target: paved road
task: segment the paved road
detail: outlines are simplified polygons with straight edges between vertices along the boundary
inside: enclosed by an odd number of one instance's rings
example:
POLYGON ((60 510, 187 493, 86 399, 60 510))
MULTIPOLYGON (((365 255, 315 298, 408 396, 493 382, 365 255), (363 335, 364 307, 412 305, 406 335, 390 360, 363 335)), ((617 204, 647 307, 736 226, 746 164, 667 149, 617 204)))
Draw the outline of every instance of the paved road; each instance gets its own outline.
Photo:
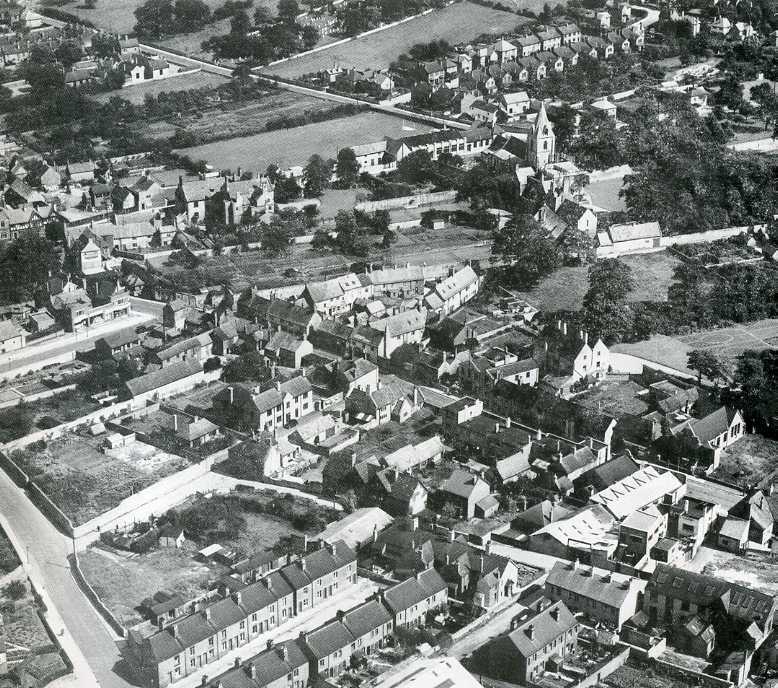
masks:
MULTIPOLYGON (((367 105, 373 110, 404 118, 411 116, 438 126, 446 126, 465 130, 471 126, 458 121, 416 113, 412 113, 392 105, 385 105, 370 103, 354 98, 275 80, 272 76, 259 71, 264 68, 257 68, 252 71, 251 77, 255 79, 261 78, 272 82, 280 88, 303 95, 310 96, 343 104, 367 105)), ((206 60, 184 56, 150 44, 140 44, 141 50, 158 54, 180 64, 201 69, 202 71, 227 77, 232 77, 232 68, 222 67, 206 60)))
POLYGON ((12 525, 14 531, 25 550, 24 555, 26 559, 28 547, 31 561, 37 564, 36 568, 43 588, 49 596, 57 614, 61 617, 65 628, 85 658, 91 672, 85 671, 72 678, 78 688, 91 688, 96 685, 105 688, 129 688, 135 684, 126 678, 127 671, 114 636, 105 623, 82 594, 71 575, 66 558, 71 546, 69 539, 62 535, 37 509, 4 472, 0 470, 0 510, 12 525))

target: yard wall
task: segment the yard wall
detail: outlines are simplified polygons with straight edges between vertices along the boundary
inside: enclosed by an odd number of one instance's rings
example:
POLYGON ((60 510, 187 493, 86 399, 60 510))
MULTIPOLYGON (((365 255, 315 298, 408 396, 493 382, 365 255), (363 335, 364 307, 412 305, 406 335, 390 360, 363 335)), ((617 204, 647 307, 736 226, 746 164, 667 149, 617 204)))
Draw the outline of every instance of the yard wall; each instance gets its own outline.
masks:
POLYGON ((126 630, 102 601, 100 597, 85 578, 79 564, 78 555, 74 553, 67 556, 72 575, 81 590, 96 610, 116 633, 123 638, 126 634, 126 630))
POLYGON ((46 518, 60 530, 69 536, 73 537, 74 528, 71 520, 54 503, 35 482, 31 481, 27 487, 27 493, 30 499, 46 518))
POLYGON ((25 395, 15 390, 20 396, 16 399, 11 400, 0 403, 0 408, 16 406, 23 402, 27 403, 47 398, 75 389, 78 385, 72 384, 29 395, 25 395))
POLYGON ((120 504, 86 523, 72 529, 72 536, 78 541, 78 547, 82 548, 99 539, 100 533, 117 528, 122 529, 133 525, 137 520, 136 516, 139 510, 149 506, 166 496, 175 493, 177 502, 183 501, 202 488, 202 484, 192 485, 199 479, 207 475, 215 464, 227 459, 228 450, 226 449, 211 455, 200 462, 164 478, 150 486, 124 499, 120 504))
POLYGON ((17 485, 23 488, 27 486, 30 480, 27 474, 8 456, 6 452, 0 451, 0 466, 11 478, 17 485))
POLYGON ((666 236, 661 237, 659 244, 663 247, 683 245, 701 243, 705 243, 728 238, 742 234, 747 234, 765 230, 767 225, 755 225, 751 226, 737 226, 700 232, 696 233, 666 236))
POLYGON ((458 193, 454 190, 412 195, 375 201, 369 201, 359 202, 355 204, 355 210, 366 212, 374 212, 378 210, 409 209, 425 206, 440 202, 451 202, 456 200, 458 193))
POLYGON ((690 669, 666 662, 660 659, 655 659, 651 665, 654 670, 661 674, 665 675, 677 680, 687 682, 692 685, 703 686, 706 688, 730 688, 734 685, 732 682, 707 674, 694 671, 690 669))
POLYGON ((635 355, 611 351, 610 356, 610 364, 615 374, 642 374, 644 366, 647 366, 678 377, 691 380, 695 379, 693 375, 649 359, 639 357, 635 355))

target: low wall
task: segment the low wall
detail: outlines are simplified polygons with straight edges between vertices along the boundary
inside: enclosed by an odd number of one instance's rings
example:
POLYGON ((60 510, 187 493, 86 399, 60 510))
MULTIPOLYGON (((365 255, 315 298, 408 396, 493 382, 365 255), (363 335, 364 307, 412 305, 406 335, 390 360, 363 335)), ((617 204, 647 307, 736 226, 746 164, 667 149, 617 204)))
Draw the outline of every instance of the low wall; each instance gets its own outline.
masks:
POLYGON ((30 480, 28 476, 4 451, 0 451, 0 467, 10 476, 14 483, 23 488, 27 486, 30 480))
POLYGON ((31 481, 27 487, 27 493, 30 499, 44 516, 62 532, 72 537, 74 533, 74 527, 72 521, 64 513, 45 493, 35 482, 31 481))
POLYGON ((630 648, 626 647, 615 656, 602 665, 586 669, 591 672, 584 678, 577 682, 570 684, 570 688, 587 688, 599 684, 601 681, 626 663, 630 655, 630 648))
POLYGON ((610 352, 610 364, 615 374, 641 374, 645 366, 688 380, 695 380, 696 378, 688 372, 680 370, 674 368, 649 359, 642 358, 631 354, 616 352, 610 352))
POLYGON ((651 665, 656 672, 684 682, 689 682, 697 686, 704 686, 707 688, 731 688, 734 684, 727 680, 716 677, 712 675, 699 672, 664 661, 660 659, 654 659, 651 665))
POLYGON ((354 209, 365 212, 374 212, 378 210, 407 209, 415 208, 429 205, 440 202, 451 202, 456 200, 457 196, 457 191, 454 190, 435 192, 405 196, 374 201, 367 201, 356 203, 354 209))
POLYGON ((86 579, 81 571, 77 554, 68 554, 67 558, 69 563, 72 575, 78 586, 96 610, 116 633, 123 638, 126 634, 126 630, 102 601, 99 596, 86 579))
POLYGON ((0 408, 12 407, 18 405, 23 402, 28 403, 47 398, 75 389, 78 385, 72 384, 29 395, 25 395, 14 388, 11 389, 20 395, 17 399, 14 399, 0 403, 0 408))

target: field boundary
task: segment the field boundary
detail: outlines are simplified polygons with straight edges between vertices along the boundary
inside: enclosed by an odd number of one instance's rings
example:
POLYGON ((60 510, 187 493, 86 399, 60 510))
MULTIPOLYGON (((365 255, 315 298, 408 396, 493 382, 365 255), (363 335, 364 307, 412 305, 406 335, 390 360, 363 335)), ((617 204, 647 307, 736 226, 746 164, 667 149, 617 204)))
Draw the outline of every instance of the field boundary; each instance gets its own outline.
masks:
POLYGON ((84 575, 80 567, 77 553, 70 553, 67 557, 72 575, 79 588, 95 609, 116 633, 121 637, 126 637, 126 630, 104 603, 84 575))

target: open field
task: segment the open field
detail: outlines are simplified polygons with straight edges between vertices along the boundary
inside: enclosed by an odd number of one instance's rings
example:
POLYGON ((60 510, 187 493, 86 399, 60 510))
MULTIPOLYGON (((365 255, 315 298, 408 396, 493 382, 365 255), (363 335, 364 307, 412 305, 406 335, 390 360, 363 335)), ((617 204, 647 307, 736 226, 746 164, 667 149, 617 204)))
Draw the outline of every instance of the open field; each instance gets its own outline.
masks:
POLYGON ((400 118, 376 113, 366 113, 358 115, 281 130, 206 144, 177 151, 196 160, 203 159, 218 169, 234 169, 239 166, 251 170, 264 170, 272 163, 283 169, 294 165, 304 165, 313 153, 334 158, 340 148, 383 140, 385 136, 398 137, 431 131, 431 127, 415 123, 409 124, 400 118), (414 131, 403 131, 411 127, 414 131))
POLYGON ((576 403, 595 410, 617 417, 625 414, 642 415, 648 412, 649 406, 644 400, 637 396, 644 388, 632 381, 622 381, 614 379, 607 379, 598 384, 595 388, 575 397, 576 403))
POLYGON ((158 549, 142 555, 132 555, 104 550, 96 546, 79 554, 79 562, 84 575, 104 602, 121 623, 130 626, 143 620, 137 608, 143 600, 161 589, 178 593, 186 600, 206 592, 209 582, 217 579, 226 574, 228 567, 215 563, 202 564, 192 558, 193 548, 179 550, 171 548, 158 549))
POLYGON ((49 443, 44 447, 34 444, 24 450, 12 453, 13 458, 34 480, 49 497, 77 526, 116 506, 128 496, 155 483, 162 478, 188 466, 189 462, 181 457, 166 453, 154 447, 138 442, 124 448, 100 450, 105 436, 92 437, 85 434, 71 433, 49 443))
MULTIPOLYGON (((213 58, 210 53, 202 50, 201 46, 204 41, 212 37, 227 34, 230 30, 230 20, 226 19, 215 22, 199 31, 167 37, 154 43, 160 47, 178 52, 190 57, 209 61, 213 58)), ((259 2, 271 9, 275 9, 275 2, 259 2)))
MULTIPOLYGON (((145 0, 111 0, 104 2, 97 2, 95 9, 86 8, 82 0, 63 1, 59 0, 44 0, 43 5, 56 8, 74 15, 93 24, 98 28, 121 34, 131 34, 136 23, 134 11, 143 4, 145 0)), ((204 0, 209 7, 213 10, 224 4, 222 0, 204 0)), ((274 7, 273 3, 261 2, 257 4, 265 4, 274 7)))
POLYGON ((745 437, 726 449, 722 454, 720 465, 714 473, 715 477, 726 481, 743 485, 755 485, 763 487, 769 487, 778 475, 778 442, 763 437, 757 434, 744 436, 745 437))
MULTIPOLYGON (((525 292, 521 295, 543 311, 569 310, 576 311, 582 307, 583 297, 588 288, 588 267, 563 267, 543 280, 529 292, 525 292)), ((647 254, 623 256, 618 259, 631 267, 636 286, 628 296, 628 301, 666 301, 668 288, 672 282, 673 271, 680 260, 667 251, 647 254)))
POLYGON ((119 91, 113 91, 96 94, 89 97, 100 102, 107 102, 110 98, 118 96, 136 105, 142 104, 146 95, 156 96, 164 92, 182 91, 200 88, 219 86, 227 81, 226 77, 201 71, 189 71, 173 77, 152 82, 125 87, 119 91))
POLYGON ((702 331, 688 335, 680 336, 676 338, 693 349, 706 349, 711 350, 721 356, 734 358, 744 351, 749 349, 759 351, 770 348, 778 348, 778 319, 767 319, 721 329, 702 331))
POLYGON ((399 25, 316 53, 265 68, 264 72, 290 78, 318 71, 334 64, 357 69, 384 69, 401 54, 415 44, 443 39, 453 44, 471 40, 483 33, 504 33, 528 22, 526 18, 510 13, 463 1, 399 25))

